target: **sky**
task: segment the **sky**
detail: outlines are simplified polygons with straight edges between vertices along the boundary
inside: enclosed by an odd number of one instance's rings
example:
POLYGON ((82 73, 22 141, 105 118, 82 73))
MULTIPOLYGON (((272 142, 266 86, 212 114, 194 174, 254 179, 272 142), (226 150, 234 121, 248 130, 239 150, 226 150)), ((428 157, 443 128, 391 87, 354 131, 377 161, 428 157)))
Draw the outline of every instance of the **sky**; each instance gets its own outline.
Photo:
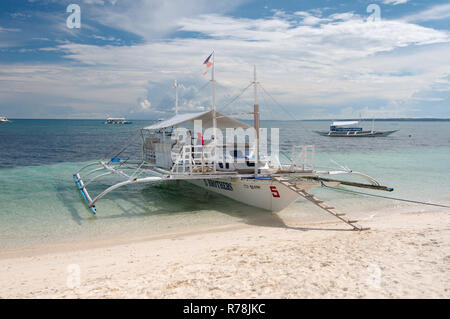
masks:
POLYGON ((110 116, 122 116, 131 119, 152 119, 167 118, 174 114, 175 94, 172 81, 178 80, 179 112, 195 112, 211 109, 210 71, 202 62, 214 50, 217 109, 225 113, 252 112, 253 92, 251 88, 243 91, 253 81, 253 66, 257 67, 258 81, 264 89, 258 88, 263 119, 316 119, 428 117, 450 118, 450 5, 449 1, 401 0, 340 1, 326 0, 167 0, 1 0, 0 5, 0 115, 12 118, 32 118, 103 119, 110 116), (67 10, 72 3, 80 7, 80 28, 74 27, 73 10, 67 10))

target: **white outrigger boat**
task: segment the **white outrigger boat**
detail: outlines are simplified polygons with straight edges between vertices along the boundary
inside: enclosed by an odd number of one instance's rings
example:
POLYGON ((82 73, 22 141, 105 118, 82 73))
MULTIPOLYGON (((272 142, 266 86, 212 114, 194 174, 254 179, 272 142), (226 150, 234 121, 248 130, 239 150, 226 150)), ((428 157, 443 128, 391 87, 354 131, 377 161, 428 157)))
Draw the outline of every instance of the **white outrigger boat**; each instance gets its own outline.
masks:
POLYGON ((5 117, 0 116, 0 123, 4 123, 11 122, 5 117))
POLYGON ((364 174, 345 169, 317 171, 314 164, 314 145, 292 146, 291 162, 283 165, 277 156, 261 156, 260 151, 260 117, 257 93, 256 69, 253 82, 255 100, 253 113, 255 138, 246 143, 225 143, 215 138, 222 130, 242 128, 248 130, 251 126, 219 112, 215 108, 214 64, 212 70, 212 110, 196 113, 178 114, 178 98, 176 94, 176 114, 172 117, 141 129, 142 151, 137 161, 122 160, 118 157, 123 150, 110 158, 104 158, 83 167, 74 174, 76 185, 92 213, 96 213, 95 206, 99 200, 112 191, 129 184, 183 180, 246 204, 277 212, 282 210, 292 203, 303 198, 309 201, 348 224, 355 230, 362 230, 366 229, 311 194, 309 190, 322 185, 335 186, 340 184, 389 191, 393 188, 382 186, 372 178, 364 174), (122 180, 110 186, 93 198, 87 191, 89 185, 110 175, 116 175, 122 180), (206 137, 206 130, 198 131, 193 137, 189 134, 187 139, 179 139, 177 131, 180 127, 192 125, 196 121, 201 121, 202 129, 213 129, 209 141, 206 137), (330 176, 351 174, 360 176, 369 182, 365 183, 348 182, 329 178, 330 176))
POLYGON ((105 124, 130 124, 133 122, 129 121, 128 121, 124 118, 111 118, 111 117, 106 119, 105 124))
POLYGON ((374 128, 374 120, 372 120, 372 130, 364 130, 360 126, 359 121, 333 121, 330 127, 329 131, 314 131, 322 136, 339 137, 385 137, 398 131, 399 130, 383 131, 376 131, 374 128))

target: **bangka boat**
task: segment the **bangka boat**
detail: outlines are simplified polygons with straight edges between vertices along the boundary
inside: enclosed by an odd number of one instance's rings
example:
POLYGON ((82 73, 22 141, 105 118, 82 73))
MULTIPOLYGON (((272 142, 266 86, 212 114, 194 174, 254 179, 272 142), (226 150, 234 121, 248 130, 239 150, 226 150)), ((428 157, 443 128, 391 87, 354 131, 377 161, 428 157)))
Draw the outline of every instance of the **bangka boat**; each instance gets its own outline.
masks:
POLYGON ((10 122, 6 117, 0 117, 0 123, 5 123, 10 122))
POLYGON ((257 81, 255 68, 253 81, 248 87, 254 86, 254 101, 253 112, 247 113, 253 115, 253 126, 236 119, 231 115, 226 115, 216 110, 214 68, 214 63, 211 71, 212 103, 211 111, 178 114, 178 97, 176 93, 175 116, 140 129, 141 151, 137 156, 137 160, 121 159, 121 155, 127 146, 117 153, 107 158, 103 158, 79 169, 74 175, 75 182, 83 198, 94 215, 98 201, 111 192, 127 185, 139 183, 151 183, 163 181, 185 181, 243 203, 275 212, 281 211, 296 200, 305 199, 348 224, 355 230, 362 230, 366 229, 308 192, 314 188, 323 185, 331 186, 344 185, 389 191, 394 189, 379 184, 376 180, 369 176, 349 169, 340 169, 322 170, 314 165, 314 145, 292 145, 289 163, 281 163, 278 154, 265 155, 261 152, 260 115, 258 100, 258 88, 261 84, 257 81), (87 189, 91 184, 111 175, 117 176, 120 180, 92 198, 87 189), (247 130, 255 133, 246 140, 239 142, 220 139, 221 133, 232 130, 247 130), (365 183, 349 182, 333 178, 341 175, 355 175, 364 179, 365 183), (201 129, 196 131, 195 125, 201 123, 201 129), (178 134, 182 129, 187 133, 183 136, 178 134), (190 132, 194 126, 194 135, 190 132))
POLYGON ((393 133, 397 132, 397 130, 385 131, 378 131, 374 130, 374 121, 372 121, 372 130, 365 130, 359 125, 359 121, 333 121, 330 127, 329 131, 314 131, 322 136, 341 137, 374 137, 387 136, 393 133))
POLYGON ((107 118, 105 122, 105 124, 130 124, 133 122, 129 121, 128 121, 124 118, 107 118))

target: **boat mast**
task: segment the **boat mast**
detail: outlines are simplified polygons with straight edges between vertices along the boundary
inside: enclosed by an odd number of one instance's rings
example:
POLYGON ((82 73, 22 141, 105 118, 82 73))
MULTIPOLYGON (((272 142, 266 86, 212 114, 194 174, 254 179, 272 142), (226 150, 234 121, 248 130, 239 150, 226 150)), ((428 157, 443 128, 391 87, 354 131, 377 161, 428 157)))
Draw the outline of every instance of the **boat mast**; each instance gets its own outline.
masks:
POLYGON ((254 117, 255 139, 256 146, 255 153, 255 179, 258 174, 259 152, 259 145, 260 117, 258 100, 257 91, 257 86, 258 84, 256 76, 256 66, 254 66, 254 79, 253 83, 254 87, 254 117))
MULTIPOLYGON (((213 138, 214 136, 213 146, 214 150, 215 158, 217 158, 217 136, 216 132, 217 126, 216 119, 216 115, 215 94, 215 77, 214 79, 215 73, 215 53, 213 49, 212 58, 212 70, 211 74, 212 94, 212 111, 213 131, 213 138)), ((213 171, 216 172, 216 161, 214 158, 214 166, 213 171)))
POLYGON ((211 74, 212 92, 212 112, 213 128, 213 132, 214 140, 216 140, 216 114, 215 95, 215 77, 214 79, 215 73, 215 53, 213 50, 212 57, 212 70, 211 74))
POLYGON ((177 88, 178 88, 177 84, 177 80, 175 78, 174 82, 175 96, 175 113, 177 116, 178 112, 178 93, 177 88))

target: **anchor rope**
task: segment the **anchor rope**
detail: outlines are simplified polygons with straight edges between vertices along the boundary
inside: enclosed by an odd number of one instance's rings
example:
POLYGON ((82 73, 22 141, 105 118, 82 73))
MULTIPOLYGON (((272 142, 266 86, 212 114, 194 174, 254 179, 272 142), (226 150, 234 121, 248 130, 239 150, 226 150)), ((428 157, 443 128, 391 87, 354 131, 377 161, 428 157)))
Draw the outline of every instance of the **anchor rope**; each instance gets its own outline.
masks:
POLYGON ((334 187, 330 186, 326 186, 321 180, 321 186, 324 187, 332 189, 332 190, 344 192, 369 196, 381 198, 393 200, 407 202, 425 205, 441 207, 448 208, 450 208, 450 206, 448 206, 440 204, 417 201, 412 200, 393 197, 388 196, 378 195, 361 192, 350 190, 334 187))

